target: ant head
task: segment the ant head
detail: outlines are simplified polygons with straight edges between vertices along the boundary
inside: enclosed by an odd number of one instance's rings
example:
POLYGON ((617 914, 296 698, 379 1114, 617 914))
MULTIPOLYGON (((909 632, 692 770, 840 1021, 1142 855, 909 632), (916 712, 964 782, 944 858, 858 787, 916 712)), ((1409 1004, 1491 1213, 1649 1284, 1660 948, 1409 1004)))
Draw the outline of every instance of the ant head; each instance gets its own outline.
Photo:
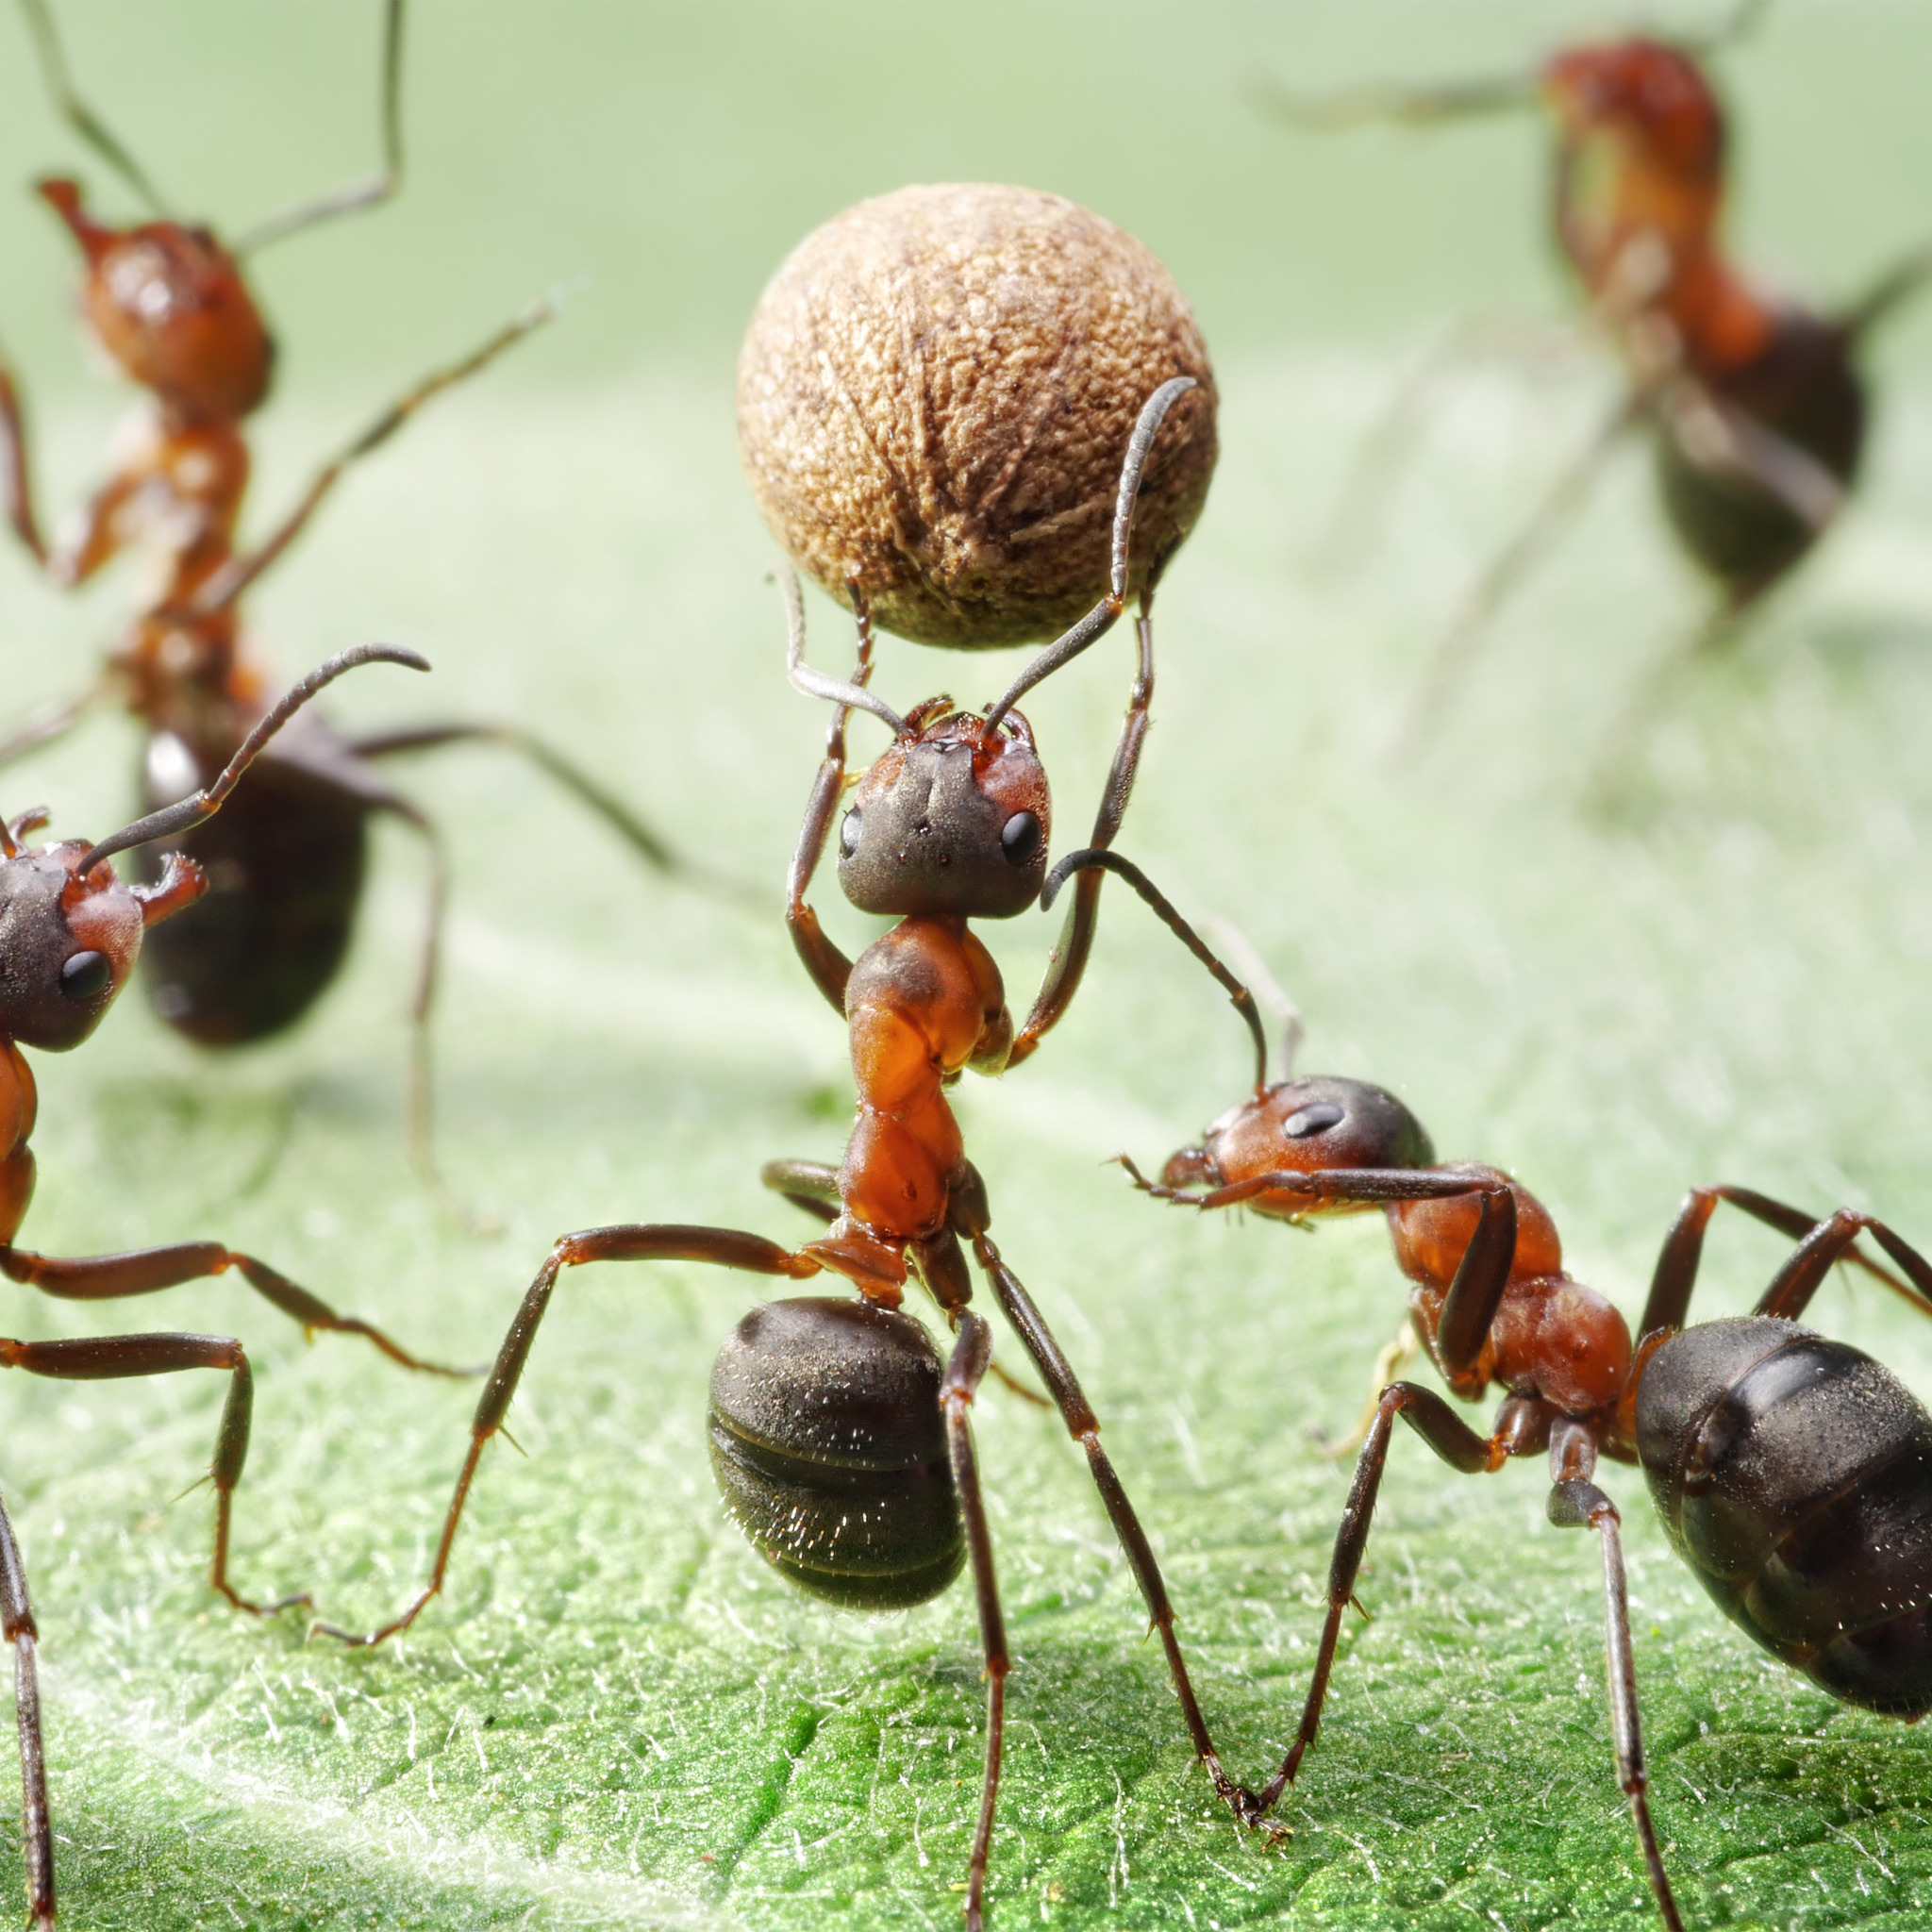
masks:
POLYGON ((1698 63, 1684 50, 1658 42, 1637 40, 1569 50, 1553 58, 1543 68, 1541 93, 1568 142, 1579 142, 1600 135, 1622 141, 1647 162, 1685 180, 1712 185, 1723 169, 1725 125, 1721 105, 1698 63))
POLYGON ((972 918, 1005 918, 1019 914, 1038 901, 1045 876, 1050 826, 1048 782, 1024 717, 1008 709, 1001 726, 989 731, 981 716, 948 711, 949 699, 939 697, 913 710, 897 741, 866 773, 839 831, 839 881, 851 904, 862 910, 896 916, 944 914, 972 918))
POLYGON ((107 863, 95 863, 82 875, 77 867, 92 848, 82 840, 26 851, 20 838, 46 821, 37 810, 0 829, 0 1036, 50 1052, 70 1050, 89 1037, 134 970, 145 925, 198 895, 207 883, 197 870, 177 858, 157 888, 123 884, 107 863))
POLYGON ((42 181, 37 190, 65 222, 87 259, 82 307, 90 326, 108 355, 130 378, 191 418, 234 421, 255 409, 268 393, 275 346, 234 258, 208 231, 161 220, 118 230, 96 222, 85 209, 77 182, 60 178, 42 181))
POLYGON ((1165 1186, 1221 1185, 1274 1172, 1318 1172, 1346 1169, 1412 1169, 1436 1164, 1430 1137, 1411 1112, 1389 1091, 1366 1083, 1323 1075, 1281 1082, 1229 1109, 1208 1125, 1201 1147, 1179 1150, 1167 1163, 1160 1177, 1165 1186))

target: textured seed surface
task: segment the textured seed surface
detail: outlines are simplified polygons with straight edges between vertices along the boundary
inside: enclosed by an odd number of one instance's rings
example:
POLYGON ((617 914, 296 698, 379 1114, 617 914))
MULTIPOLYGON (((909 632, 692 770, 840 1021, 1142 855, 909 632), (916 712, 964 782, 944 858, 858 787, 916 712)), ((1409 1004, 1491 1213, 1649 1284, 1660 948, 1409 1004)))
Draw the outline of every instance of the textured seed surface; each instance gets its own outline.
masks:
POLYGON ((1201 385, 1175 404, 1157 441, 1137 512, 1130 590, 1185 537, 1202 508, 1217 454, 1214 381, 1199 329, 1166 269, 1135 237, 1065 198, 1012 186, 914 186, 855 207, 813 231, 780 268, 755 312, 740 359, 738 410, 741 458, 766 522, 796 562, 844 603, 855 580, 883 627, 925 643, 972 648, 1051 639, 1106 592, 1112 510, 1121 465, 1139 409, 1159 382, 1187 374, 1201 385))

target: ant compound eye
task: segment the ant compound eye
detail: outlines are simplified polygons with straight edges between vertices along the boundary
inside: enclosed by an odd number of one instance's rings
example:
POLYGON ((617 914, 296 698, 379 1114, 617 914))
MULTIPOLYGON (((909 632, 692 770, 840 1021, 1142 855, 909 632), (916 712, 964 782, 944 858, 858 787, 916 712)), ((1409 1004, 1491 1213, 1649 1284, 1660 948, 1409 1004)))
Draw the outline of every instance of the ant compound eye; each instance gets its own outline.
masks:
POLYGON ((854 807, 845 816, 841 824, 840 838, 840 849, 842 856, 849 858, 857 852, 860 838, 860 812, 854 807))
POLYGON ((75 1000, 92 999, 107 990, 111 985, 112 974, 110 963, 105 955, 97 951, 88 950, 72 955, 60 969, 59 983, 63 995, 75 1000))
POLYGON ((1029 863, 1039 853, 1042 836, 1040 819, 1031 811, 1021 811, 1008 819, 1002 830, 1001 842, 1004 855, 1009 864, 1020 866, 1029 863))
POLYGON ((1341 1123, 1345 1117, 1345 1108, 1334 1102, 1322 1102, 1299 1109, 1285 1122, 1282 1130, 1287 1139, 1295 1141, 1315 1136, 1341 1123))

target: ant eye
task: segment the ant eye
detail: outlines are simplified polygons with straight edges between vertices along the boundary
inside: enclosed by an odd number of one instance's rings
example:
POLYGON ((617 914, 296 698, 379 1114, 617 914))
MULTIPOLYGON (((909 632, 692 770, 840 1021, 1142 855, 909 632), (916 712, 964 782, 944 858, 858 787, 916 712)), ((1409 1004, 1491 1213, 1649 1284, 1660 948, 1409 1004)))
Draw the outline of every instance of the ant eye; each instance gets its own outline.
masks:
POLYGON ((1003 828, 1001 836, 1002 849, 1008 863, 1016 866, 1026 865, 1038 855, 1041 841, 1041 827, 1038 817, 1030 811, 1022 811, 1009 818, 1003 828))
POLYGON ((105 954, 91 950, 77 953, 68 958, 60 970, 59 981, 62 993, 67 997, 78 1000, 90 999, 108 989, 112 976, 111 967, 105 954))
POLYGON ((1333 1101, 1315 1104, 1298 1110, 1284 1123, 1283 1133, 1289 1140, 1299 1140, 1319 1134, 1339 1124, 1345 1118, 1345 1108, 1333 1101))
POLYGON ((855 808, 846 814, 841 824, 840 838, 840 848, 841 855, 848 858, 855 854, 859 844, 860 833, 860 812, 855 808))

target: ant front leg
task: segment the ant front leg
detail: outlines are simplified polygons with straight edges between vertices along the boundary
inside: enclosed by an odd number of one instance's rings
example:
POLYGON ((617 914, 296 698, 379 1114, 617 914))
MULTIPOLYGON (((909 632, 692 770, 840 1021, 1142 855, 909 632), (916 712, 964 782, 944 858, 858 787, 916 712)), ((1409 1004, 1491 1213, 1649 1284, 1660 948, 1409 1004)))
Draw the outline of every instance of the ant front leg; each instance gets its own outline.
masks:
POLYGON ((1923 1310, 1932 1299, 1932 1277, 1919 1254, 1877 1220, 1844 1209, 1824 1220, 1749 1189, 1721 1185, 1694 1188, 1685 1196, 1661 1249, 1637 1335, 1638 1340, 1660 1330, 1676 1330, 1684 1325, 1701 1260, 1705 1234, 1717 1204, 1726 1201, 1764 1224, 1799 1241, 1800 1246, 1781 1271, 1756 1312, 1794 1315, 1807 1303, 1834 1261, 1855 1264, 1923 1310), (1912 1279, 1909 1286, 1855 1247, 1857 1235, 1869 1229, 1912 1279), (1766 1307, 1774 1295, 1788 1297, 1797 1294, 1796 1306, 1766 1307))
POLYGON ((1272 1808, 1297 1773, 1302 1759, 1318 1734, 1345 1611, 1356 1601, 1355 1587, 1365 1550, 1396 1416, 1401 1415, 1441 1458, 1464 1474, 1494 1473, 1507 1460, 1507 1403, 1491 1438, 1479 1437, 1439 1395, 1418 1386, 1399 1381, 1382 1391, 1358 1462, 1337 1538, 1327 1587, 1328 1607, 1313 1674, 1297 1737, 1273 1778, 1258 1795, 1257 1816, 1272 1808))
POLYGON ((0 1637, 12 1646, 15 1659, 16 1714, 23 1783, 23 1832, 30 1919, 34 1932, 53 1932, 56 1902, 53 1848, 36 1660, 37 1631, 20 1550, 4 1506, 0 1506, 0 1637))
POLYGON ((458 1525, 485 1448, 502 1425, 562 1270, 596 1261, 673 1259, 707 1263, 761 1274, 801 1279, 820 1273, 820 1263, 751 1233, 685 1224, 619 1224, 566 1235, 557 1241, 521 1304, 491 1369, 473 1422, 471 1444, 455 1487, 428 1584, 398 1617, 365 1636, 323 1624, 316 1630, 357 1647, 371 1647, 407 1630, 442 1588, 458 1525))
POLYGON ((322 1331, 361 1336, 395 1363, 415 1372, 465 1379, 471 1372, 425 1361, 408 1352, 379 1329, 358 1318, 339 1316, 318 1298, 258 1258, 211 1241, 183 1243, 91 1257, 57 1258, 11 1246, 0 1247, 0 1274, 55 1298, 87 1301, 117 1299, 163 1291, 235 1270, 262 1297, 300 1324, 308 1336, 322 1331))
POLYGON ((1087 1455, 1091 1473, 1159 1638, 1197 1759, 1206 1762, 1217 1794, 1243 1824, 1256 1824, 1265 1806, 1227 1776, 1202 1713, 1174 1629, 1174 1614, 1155 1554, 1122 1483, 1100 1441, 1100 1425, 1071 1366, 1022 1283, 1003 1260, 977 1214, 978 1225, 960 1228, 971 1237, 974 1252, 1011 1325, 1026 1348, 1069 1431, 1087 1455))
POLYGON ((233 1607, 259 1617, 310 1603, 307 1592, 263 1605, 239 1594, 228 1579, 232 1496, 245 1467, 252 1420, 253 1373, 241 1341, 229 1338, 176 1333, 152 1334, 33 1342, 0 1338, 0 1368, 16 1368, 36 1375, 66 1380, 108 1380, 205 1369, 226 1371, 231 1377, 208 1476, 217 1493, 216 1521, 209 1583, 233 1607))

